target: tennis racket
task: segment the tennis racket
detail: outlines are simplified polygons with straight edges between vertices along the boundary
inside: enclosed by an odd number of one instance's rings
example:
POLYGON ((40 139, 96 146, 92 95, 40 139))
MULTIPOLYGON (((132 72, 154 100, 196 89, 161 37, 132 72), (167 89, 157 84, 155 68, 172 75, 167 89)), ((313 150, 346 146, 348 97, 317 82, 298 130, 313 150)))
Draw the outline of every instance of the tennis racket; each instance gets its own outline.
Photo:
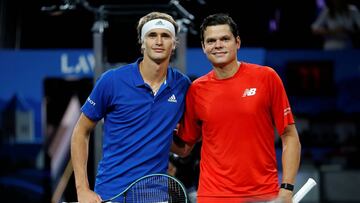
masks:
POLYGON ((310 178, 307 181, 298 191, 293 197, 293 203, 297 203, 301 201, 308 192, 317 184, 314 179, 310 178))
POLYGON ((136 180, 132 183, 123 191, 117 195, 107 200, 101 201, 106 203, 114 202, 118 202, 118 199, 122 199, 124 203, 187 203, 187 196, 185 188, 181 182, 175 178, 171 176, 164 174, 150 174, 142 177, 136 180))

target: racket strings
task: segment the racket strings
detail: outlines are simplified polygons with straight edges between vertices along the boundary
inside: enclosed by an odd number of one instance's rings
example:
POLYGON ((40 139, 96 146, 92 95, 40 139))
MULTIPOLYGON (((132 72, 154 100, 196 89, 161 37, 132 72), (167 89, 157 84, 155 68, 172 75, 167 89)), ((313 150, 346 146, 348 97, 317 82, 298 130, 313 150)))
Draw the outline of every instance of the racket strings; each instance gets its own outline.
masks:
POLYGON ((173 179, 166 176, 150 176, 143 179, 135 184, 128 190, 124 196, 125 202, 130 203, 160 203, 182 203, 186 202, 186 196, 185 192, 182 187, 178 182, 173 179))

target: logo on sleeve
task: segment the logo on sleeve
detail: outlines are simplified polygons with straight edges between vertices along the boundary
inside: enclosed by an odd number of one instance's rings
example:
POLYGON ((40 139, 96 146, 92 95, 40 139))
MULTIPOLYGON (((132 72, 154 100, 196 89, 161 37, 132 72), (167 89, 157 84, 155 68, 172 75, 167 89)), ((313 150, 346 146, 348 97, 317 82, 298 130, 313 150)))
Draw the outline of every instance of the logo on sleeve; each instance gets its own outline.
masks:
POLYGON ((93 106, 97 105, 96 104, 93 100, 89 99, 91 98, 89 97, 88 96, 87 101, 93 106))
POLYGON ((284 116, 286 116, 286 115, 291 113, 291 108, 289 107, 287 108, 285 108, 284 111, 284 116))
POLYGON ((249 88, 245 89, 244 93, 243 93, 242 97, 253 96, 256 94, 256 88, 249 88))

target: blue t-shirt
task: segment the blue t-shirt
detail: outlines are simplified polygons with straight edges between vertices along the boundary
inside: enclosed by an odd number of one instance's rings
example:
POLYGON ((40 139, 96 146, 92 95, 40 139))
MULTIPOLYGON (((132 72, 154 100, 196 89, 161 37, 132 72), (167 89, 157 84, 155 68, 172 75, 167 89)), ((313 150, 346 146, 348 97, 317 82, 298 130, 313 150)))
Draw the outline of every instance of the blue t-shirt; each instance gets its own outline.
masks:
POLYGON ((155 96, 152 93, 150 86, 146 84, 141 76, 138 65, 141 60, 140 58, 134 63, 130 64, 114 69, 109 70, 102 74, 96 83, 94 88, 82 108, 82 112, 90 119, 94 121, 98 121, 103 118, 104 119, 103 132, 103 155, 98 167, 95 186, 95 192, 99 194, 102 199, 108 199, 116 195, 122 191, 135 180, 145 175, 156 173, 165 173, 168 167, 169 152, 172 140, 172 134, 174 129, 181 118, 184 110, 185 95, 190 84, 189 78, 181 73, 177 70, 169 67, 167 71, 167 75, 166 79, 155 96))

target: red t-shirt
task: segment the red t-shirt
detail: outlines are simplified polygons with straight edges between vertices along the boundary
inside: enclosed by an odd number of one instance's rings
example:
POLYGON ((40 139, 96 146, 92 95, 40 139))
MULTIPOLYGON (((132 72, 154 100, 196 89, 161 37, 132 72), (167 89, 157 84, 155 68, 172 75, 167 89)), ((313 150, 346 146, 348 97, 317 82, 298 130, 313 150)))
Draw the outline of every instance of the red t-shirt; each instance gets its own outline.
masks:
POLYGON ((280 78, 274 70, 268 67, 242 62, 236 74, 231 78, 220 80, 216 79, 214 70, 195 80, 188 90, 186 101, 186 109, 183 122, 180 128, 179 136, 187 143, 193 144, 202 139, 202 143, 200 167, 200 177, 198 193, 199 202, 210 202, 219 198, 229 198, 229 201, 251 199, 265 199, 274 198, 278 192, 278 174, 275 150, 275 126, 279 135, 282 135, 285 127, 294 122, 287 96, 280 78))

